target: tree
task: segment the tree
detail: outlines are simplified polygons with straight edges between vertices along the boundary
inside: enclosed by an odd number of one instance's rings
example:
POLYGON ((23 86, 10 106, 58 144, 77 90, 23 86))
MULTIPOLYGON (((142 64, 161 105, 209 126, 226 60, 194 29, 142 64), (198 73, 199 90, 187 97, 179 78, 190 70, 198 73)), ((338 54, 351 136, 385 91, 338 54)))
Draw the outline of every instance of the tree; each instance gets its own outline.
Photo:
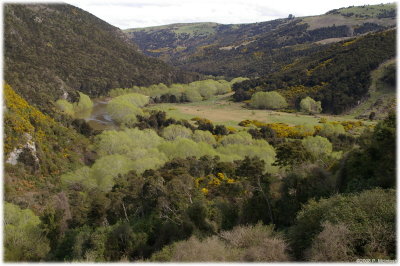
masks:
POLYGON ((5 261, 12 262, 34 261, 38 261, 46 256, 50 249, 48 240, 41 229, 41 222, 38 216, 35 215, 31 210, 27 209, 22 210, 16 205, 6 202, 4 205, 4 247, 5 251, 4 256, 5 261))
POLYGON ((123 98, 119 98, 119 97, 123 97, 125 95, 114 98, 107 105, 107 110, 108 114, 112 117, 113 120, 120 124, 125 124, 123 125, 131 126, 137 122, 137 115, 143 115, 143 111, 139 108, 133 103, 123 98))
POLYGON ((295 168, 299 165, 311 159, 311 154, 306 150, 301 141, 297 140, 298 141, 288 141, 281 144, 276 148, 276 160, 274 164, 281 168, 286 167, 295 168))
POLYGON ((231 144, 238 144, 249 145, 253 143, 253 140, 251 135, 245 131, 242 131, 235 134, 228 135, 223 137, 220 141, 221 144, 225 146, 231 144))
POLYGON ((91 169, 91 173, 90 175, 91 179, 95 180, 97 187, 101 190, 107 192, 111 189, 114 184, 114 178, 121 174, 125 174, 134 169, 134 165, 132 161, 126 157, 118 154, 114 154, 116 155, 111 155, 105 156, 97 160, 93 165, 91 169))
POLYGON ((278 109, 286 107, 287 105, 286 99, 277 92, 276 91, 272 91, 270 92, 258 92, 256 93, 251 97, 250 104, 252 107, 260 109, 278 109))
POLYGON ((379 122, 376 126, 373 132, 367 132, 360 137, 360 148, 352 151, 345 159, 339 173, 339 181, 340 191, 346 192, 359 191, 375 187, 390 188, 396 187, 396 114, 392 111, 385 120, 379 122))
POLYGON ((184 93, 185 100, 191 102, 199 102, 203 99, 199 92, 195 89, 187 89, 184 93))
POLYGON ((312 137, 314 136, 308 136, 302 140, 302 143, 306 150, 310 153, 314 160, 318 160, 319 159, 324 158, 332 153, 332 145, 327 138, 321 137, 322 136, 318 136, 312 137))
POLYGON ((216 144, 216 140, 212 134, 208 131, 199 130, 195 130, 192 136, 192 139, 196 142, 204 142, 210 145, 214 145, 216 144))
POLYGON ((214 156, 217 155, 216 151, 209 145, 205 142, 201 142, 197 143, 189 139, 183 138, 179 138, 173 141, 163 143, 158 147, 160 151, 166 154, 169 159, 176 158, 185 158, 193 156, 200 158, 201 156, 208 155, 214 156))
POLYGON ((90 97, 84 94, 85 93, 78 92, 80 97, 78 102, 72 103, 68 102, 68 101, 63 99, 57 100, 56 105, 59 109, 68 115, 73 117, 76 118, 84 118, 88 117, 91 113, 93 107, 93 103, 90 98, 90 97))
POLYGON ((301 111, 308 113, 314 114, 317 113, 321 113, 322 111, 321 103, 322 102, 313 100, 311 97, 307 96, 306 98, 302 99, 300 103, 300 107, 301 111))
POLYGON ((318 133, 319 134, 322 136, 326 136, 327 137, 331 136, 335 136, 346 133, 344 127, 340 124, 325 123, 321 125, 323 126, 322 127, 318 133))
POLYGON ((189 129, 183 126, 179 125, 173 125, 175 124, 167 126, 163 129, 162 136, 167 140, 174 140, 180 138, 191 138, 192 134, 192 131, 189 129))

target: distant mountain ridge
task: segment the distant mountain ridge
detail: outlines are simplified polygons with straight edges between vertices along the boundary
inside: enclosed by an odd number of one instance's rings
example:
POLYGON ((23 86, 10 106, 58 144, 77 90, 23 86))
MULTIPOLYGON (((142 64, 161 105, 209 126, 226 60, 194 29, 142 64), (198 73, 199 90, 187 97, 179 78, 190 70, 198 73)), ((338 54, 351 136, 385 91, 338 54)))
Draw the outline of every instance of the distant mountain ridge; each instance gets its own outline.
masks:
POLYGON ((196 74, 187 73, 170 66, 160 60, 148 57, 139 52, 137 46, 129 42, 121 30, 105 22, 91 14, 76 7, 65 4, 4 4, 4 53, 5 66, 4 79, 23 97, 29 102, 42 110, 50 111, 53 101, 63 97, 76 98, 78 90, 93 97, 106 94, 110 89, 118 87, 130 87, 134 85, 148 85, 156 83, 190 82, 197 78, 196 74))
POLYGON ((162 26, 124 30, 130 40, 136 43, 144 54, 159 58, 167 62, 185 69, 211 75, 240 76, 257 76, 270 73, 289 63, 295 58, 309 55, 318 50, 321 45, 327 44, 349 38, 394 27, 396 23, 396 4, 391 4, 343 8, 330 11, 323 15, 298 18, 293 17, 257 23, 243 24, 232 24, 226 25, 210 22, 200 23, 174 24, 162 26))

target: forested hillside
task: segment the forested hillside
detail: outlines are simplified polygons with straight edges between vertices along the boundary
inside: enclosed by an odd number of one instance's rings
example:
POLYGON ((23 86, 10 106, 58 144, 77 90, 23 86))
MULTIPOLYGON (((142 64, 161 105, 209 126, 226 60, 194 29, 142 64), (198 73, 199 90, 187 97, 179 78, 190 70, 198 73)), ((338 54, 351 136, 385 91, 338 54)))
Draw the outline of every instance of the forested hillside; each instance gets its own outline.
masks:
POLYGON ((296 18, 292 16, 287 18, 264 22, 245 24, 233 24, 227 25, 212 23, 175 24, 163 26, 124 30, 129 38, 136 43, 145 54, 163 59, 165 61, 187 69, 213 75, 221 75, 234 77, 239 76, 258 76, 278 70, 284 65, 291 63, 294 59, 303 57, 312 54, 323 45, 371 32, 379 31, 392 27, 396 24, 396 7, 394 3, 384 5, 378 5, 344 8, 330 11, 323 15, 317 16, 296 18))
MULTIPOLYGON (((323 48, 311 55, 302 59, 297 60, 293 63, 285 66, 279 71, 273 73, 256 79, 252 79, 236 85, 234 98, 238 101, 248 100, 256 91, 278 91, 285 97, 293 108, 298 108, 301 99, 307 96, 310 96, 322 102, 322 111, 327 112, 340 113, 358 105, 364 97, 368 97, 367 93, 371 83, 371 71, 375 70, 382 63, 396 56, 395 55, 396 34, 395 30, 388 30, 382 32, 370 34, 340 42, 323 48)), ((394 71, 391 75, 395 75, 394 71)))
POLYGON ((92 96, 105 95, 110 88, 121 87, 129 87, 135 85, 148 85, 162 82, 167 83, 192 81, 196 76, 176 69, 159 60, 146 57, 139 52, 134 44, 128 42, 125 36, 119 29, 76 7, 64 4, 5 4, 4 9, 4 56, 5 67, 4 78, 14 89, 30 103, 47 112, 51 110, 52 102, 62 97, 77 100, 77 90, 92 96))

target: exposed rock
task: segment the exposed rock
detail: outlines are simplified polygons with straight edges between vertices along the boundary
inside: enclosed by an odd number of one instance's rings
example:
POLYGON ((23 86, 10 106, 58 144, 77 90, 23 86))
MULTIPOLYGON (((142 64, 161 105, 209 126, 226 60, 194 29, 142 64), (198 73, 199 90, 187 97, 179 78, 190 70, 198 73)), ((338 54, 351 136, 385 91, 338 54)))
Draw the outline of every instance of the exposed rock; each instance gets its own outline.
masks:
POLYGON ((10 153, 8 159, 7 157, 6 163, 13 164, 11 165, 16 165, 19 161, 24 163, 24 164, 32 166, 35 170, 39 168, 39 159, 37 156, 35 142, 32 141, 32 137, 30 134, 26 133, 25 132, 24 137, 26 139, 26 143, 23 147, 17 148, 16 148, 10 153))

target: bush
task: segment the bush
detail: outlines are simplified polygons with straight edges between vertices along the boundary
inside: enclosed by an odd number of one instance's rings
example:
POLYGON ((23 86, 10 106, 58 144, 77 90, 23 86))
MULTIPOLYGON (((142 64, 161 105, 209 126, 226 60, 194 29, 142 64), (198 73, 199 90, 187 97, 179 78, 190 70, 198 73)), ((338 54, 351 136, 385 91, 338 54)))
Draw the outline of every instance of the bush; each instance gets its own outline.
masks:
POLYGON ((253 95, 250 101, 250 105, 254 108, 261 109, 278 109, 283 108, 287 106, 287 103, 284 97, 279 94, 279 93, 275 91, 270 91, 272 92, 258 92, 254 94, 253 95))
POLYGON ((396 239, 395 235, 396 221, 396 194, 395 190, 374 189, 365 191, 358 194, 337 195, 329 198, 318 201, 313 200, 309 201, 297 215, 296 224, 290 228, 289 233, 297 258, 304 258, 308 253, 311 259, 318 259, 325 254, 329 254, 324 260, 331 259, 341 261, 353 261, 357 258, 379 258, 394 259, 396 256, 396 239), (346 256, 338 258, 336 252, 345 252, 346 256), (335 245, 339 245, 337 250, 327 250, 333 248, 335 245), (339 243, 337 241, 345 238, 349 240, 339 243), (332 235, 327 235, 334 230, 337 232, 332 235), (325 223, 331 223, 334 227, 329 226, 325 223))
POLYGON ((316 262, 325 262, 342 261, 353 262, 358 258, 354 256, 354 253, 352 249, 352 245, 354 245, 350 230, 349 230, 345 224, 333 224, 329 222, 324 222, 322 226, 323 229, 315 238, 310 249, 307 254, 308 260, 316 262))
POLYGON ((177 242, 169 246, 164 247, 162 250, 156 253, 151 257, 151 261, 199 262, 263 262, 288 261, 289 257, 287 254, 287 245, 282 238, 275 233, 272 228, 258 224, 259 225, 246 227, 240 226, 235 228, 231 231, 225 231, 220 234, 220 237, 215 236, 207 237, 204 241, 192 236, 189 240, 177 242))
POLYGON ((156 253, 152 256, 151 261, 159 261, 182 262, 215 262, 232 261, 232 250, 228 249, 225 245, 223 241, 219 240, 216 236, 207 238, 202 241, 195 237, 191 237, 189 240, 177 242, 169 246, 164 247, 161 251, 156 253))
POLYGON ((231 231, 226 231, 221 233, 222 238, 229 243, 230 249, 236 250, 235 255, 235 261, 256 262, 276 262, 289 261, 289 257, 287 253, 288 247, 284 240, 277 234, 273 231, 273 227, 269 226, 264 226, 260 223, 254 226, 240 226, 236 227, 231 231))

